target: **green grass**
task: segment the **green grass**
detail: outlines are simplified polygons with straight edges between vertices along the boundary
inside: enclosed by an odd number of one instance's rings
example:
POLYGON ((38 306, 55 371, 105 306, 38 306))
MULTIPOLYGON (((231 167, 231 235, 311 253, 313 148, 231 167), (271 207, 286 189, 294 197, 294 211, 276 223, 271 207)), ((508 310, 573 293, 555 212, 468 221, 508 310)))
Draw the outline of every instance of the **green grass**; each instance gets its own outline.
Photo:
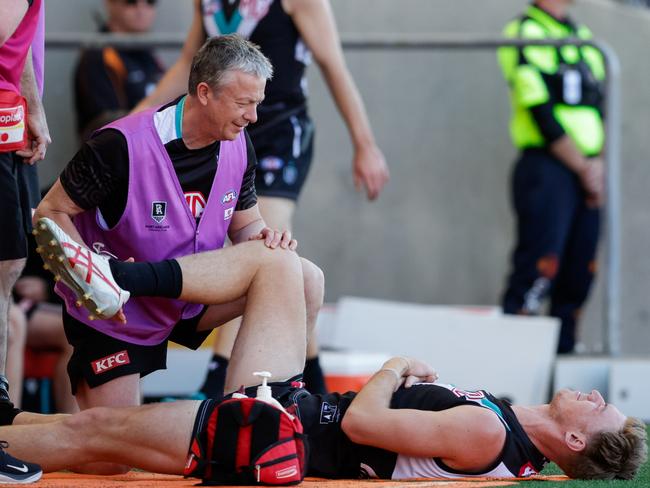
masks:
MULTIPOLYGON (((570 480, 561 482, 551 481, 542 483, 539 488, 613 488, 646 488, 650 487, 650 463, 646 463, 640 470, 635 480, 590 481, 578 480, 570 480)), ((547 475, 553 475, 562 474, 561 470, 554 464, 550 464, 547 468, 543 470, 542 474, 547 475)), ((650 426, 647 429, 650 438, 650 426)))

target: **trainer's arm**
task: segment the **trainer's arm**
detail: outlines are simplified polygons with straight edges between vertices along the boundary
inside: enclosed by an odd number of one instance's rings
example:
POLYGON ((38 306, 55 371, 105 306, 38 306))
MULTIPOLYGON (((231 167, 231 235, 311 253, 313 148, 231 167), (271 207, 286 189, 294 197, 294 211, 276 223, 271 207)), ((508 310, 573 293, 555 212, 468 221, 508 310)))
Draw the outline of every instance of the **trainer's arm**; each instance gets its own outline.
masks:
POLYGON ((346 412, 342 422, 343 430, 353 442, 376 447, 411 456, 430 457, 440 457, 452 467, 460 469, 481 469, 492 463, 500 453, 505 439, 505 431, 495 414, 487 410, 469 406, 462 406, 438 412, 409 409, 390 409, 390 402, 393 392, 406 380, 408 385, 420 380, 430 381, 435 378, 433 370, 425 364, 411 359, 393 358, 384 365, 359 392, 346 412), (467 442, 468 437, 472 439, 472 443, 467 442))
POLYGON ((60 180, 59 177, 39 204, 34 214, 33 219, 35 225, 37 220, 44 217, 51 219, 76 242, 87 246, 81 237, 71 218, 84 211, 70 198, 61 184, 60 180))
POLYGON ((229 228, 228 233, 230 239, 233 244, 236 244, 248 241, 251 237, 259 234, 263 229, 267 227, 260 213, 258 204, 255 204, 253 207, 243 210, 233 212, 232 222, 229 228))
POLYGON ((337 106, 345 122, 352 140, 354 149, 353 174, 355 186, 358 190, 364 186, 369 200, 376 199, 389 179, 389 171, 384 157, 375 140, 362 99, 345 62, 334 18, 328 0, 284 0, 283 5, 295 24, 301 36, 313 54, 337 106))
POLYGON ((180 55, 176 62, 165 74, 158 84, 154 92, 138 103, 131 113, 138 112, 153 106, 163 104, 187 91, 188 82, 192 60, 194 56, 204 42, 205 38, 202 22, 202 17, 200 5, 200 0, 194 0, 194 14, 192 23, 180 55))

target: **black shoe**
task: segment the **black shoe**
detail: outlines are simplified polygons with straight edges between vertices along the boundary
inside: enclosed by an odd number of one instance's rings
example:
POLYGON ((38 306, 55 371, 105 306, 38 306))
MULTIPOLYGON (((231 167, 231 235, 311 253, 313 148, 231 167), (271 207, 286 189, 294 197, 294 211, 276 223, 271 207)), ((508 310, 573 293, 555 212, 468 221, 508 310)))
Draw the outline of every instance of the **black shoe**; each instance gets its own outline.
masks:
POLYGON ((26 484, 35 482, 39 480, 43 473, 39 465, 31 463, 26 463, 15 458, 4 451, 8 444, 4 441, 0 441, 0 483, 26 484))

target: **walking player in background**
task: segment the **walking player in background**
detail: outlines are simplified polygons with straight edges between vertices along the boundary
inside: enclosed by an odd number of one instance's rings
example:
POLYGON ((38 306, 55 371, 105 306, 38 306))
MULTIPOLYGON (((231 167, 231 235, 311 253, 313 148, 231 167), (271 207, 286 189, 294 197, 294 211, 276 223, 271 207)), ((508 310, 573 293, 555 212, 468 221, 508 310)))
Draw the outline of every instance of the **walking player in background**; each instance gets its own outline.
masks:
MULTIPOLYGON (((580 313, 588 295, 595 273, 600 211, 604 194, 604 175, 601 154, 604 142, 604 132, 602 116, 602 84, 605 74, 603 59, 599 51, 591 46, 568 46, 558 48, 546 46, 510 47, 499 49, 499 60, 510 89, 512 108, 511 133, 514 144, 521 152, 514 169, 512 181, 512 197, 517 219, 517 240, 512 259, 512 269, 503 298, 503 312, 518 314, 537 314, 541 312, 544 299, 550 295, 550 315, 561 319, 561 330, 557 349, 559 353, 569 353, 574 350, 580 313)), ((588 28, 571 20, 566 13, 573 0, 537 0, 521 15, 506 26, 504 32, 507 37, 538 40, 570 38, 591 39, 591 34, 588 28)))
MULTIPOLYGON (((274 66, 274 79, 267 84, 264 101, 259 108, 259 120, 251 125, 249 133, 259 161, 256 178, 261 215, 272 228, 291 229, 293 216, 298 198, 307 176, 313 157, 314 128, 307 109, 305 69, 313 55, 348 129, 354 147, 353 180, 358 190, 364 189, 370 201, 378 197, 390 176, 383 155, 376 144, 363 103, 345 62, 331 9, 328 0, 194 0, 194 18, 180 57, 161 81, 156 91, 141 104, 140 108, 162 103, 182 92, 187 79, 192 56, 207 37, 236 33, 259 45, 274 66)), ((238 320, 220 329, 215 341, 206 379, 201 389, 202 396, 217 398, 221 395, 232 344, 237 334, 238 320)), ((304 378, 311 391, 326 391, 318 357, 318 347, 314 339, 308 344, 308 357, 304 378)))

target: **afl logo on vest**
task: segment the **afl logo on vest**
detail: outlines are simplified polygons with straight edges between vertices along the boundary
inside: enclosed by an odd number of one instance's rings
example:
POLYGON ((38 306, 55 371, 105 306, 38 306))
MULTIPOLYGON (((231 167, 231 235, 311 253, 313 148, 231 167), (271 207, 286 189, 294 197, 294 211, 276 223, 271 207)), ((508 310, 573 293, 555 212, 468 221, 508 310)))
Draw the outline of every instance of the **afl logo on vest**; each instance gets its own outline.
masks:
POLYGON ((224 194, 221 200, 221 203, 225 205, 226 204, 230 203, 237 199, 237 193, 235 190, 231 189, 224 194))

